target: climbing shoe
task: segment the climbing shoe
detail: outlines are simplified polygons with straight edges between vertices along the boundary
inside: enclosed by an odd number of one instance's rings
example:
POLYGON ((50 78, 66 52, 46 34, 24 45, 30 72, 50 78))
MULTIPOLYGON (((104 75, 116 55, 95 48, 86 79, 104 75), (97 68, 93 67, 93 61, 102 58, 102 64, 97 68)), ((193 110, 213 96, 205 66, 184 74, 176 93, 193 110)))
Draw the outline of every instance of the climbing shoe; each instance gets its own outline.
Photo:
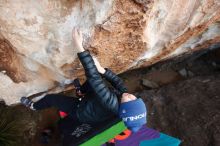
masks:
POLYGON ((23 105, 32 109, 33 102, 29 99, 26 97, 21 97, 20 101, 23 105))

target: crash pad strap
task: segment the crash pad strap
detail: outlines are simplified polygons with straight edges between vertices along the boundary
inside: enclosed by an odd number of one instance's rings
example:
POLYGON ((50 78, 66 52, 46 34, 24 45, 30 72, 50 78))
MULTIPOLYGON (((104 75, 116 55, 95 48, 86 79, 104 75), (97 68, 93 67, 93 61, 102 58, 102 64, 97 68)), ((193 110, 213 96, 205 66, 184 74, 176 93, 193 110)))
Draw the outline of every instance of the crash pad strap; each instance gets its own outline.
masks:
POLYGON ((87 141, 81 144, 80 146, 99 146, 103 144, 109 140, 113 138, 117 135, 121 133, 122 132, 127 129, 125 125, 124 126, 124 122, 121 121, 116 124, 107 129, 101 133, 93 137, 87 141))

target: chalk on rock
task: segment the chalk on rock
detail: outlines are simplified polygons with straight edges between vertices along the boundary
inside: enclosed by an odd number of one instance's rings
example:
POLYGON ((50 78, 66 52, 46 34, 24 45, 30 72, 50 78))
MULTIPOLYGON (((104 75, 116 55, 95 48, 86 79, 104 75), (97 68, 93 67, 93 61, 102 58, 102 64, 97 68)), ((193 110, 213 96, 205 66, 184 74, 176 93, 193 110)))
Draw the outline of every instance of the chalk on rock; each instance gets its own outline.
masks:
POLYGON ((69 79, 67 79, 63 80, 62 82, 60 82, 59 86, 63 88, 67 85, 71 84, 72 82, 73 84, 73 80, 69 79))
POLYGON ((147 87, 152 88, 152 89, 159 88, 159 85, 156 83, 152 81, 150 81, 146 79, 142 79, 142 84, 147 87))
POLYGON ((73 84, 73 80, 71 79, 66 79, 65 81, 64 79, 64 84, 67 85, 71 84, 72 82, 73 84))

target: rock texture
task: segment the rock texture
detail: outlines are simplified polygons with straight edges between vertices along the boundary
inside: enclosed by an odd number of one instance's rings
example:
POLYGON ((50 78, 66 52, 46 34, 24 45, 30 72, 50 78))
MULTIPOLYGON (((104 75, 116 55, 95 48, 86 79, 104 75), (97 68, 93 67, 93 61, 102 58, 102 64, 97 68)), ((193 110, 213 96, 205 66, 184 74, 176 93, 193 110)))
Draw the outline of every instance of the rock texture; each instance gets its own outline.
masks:
POLYGON ((171 0, 167 1, 163 0, 110 0, 106 1, 100 0, 59 0, 55 1, 51 0, 40 1, 18 0, 13 1, 1 0, 0 5, 0 87, 1 98, 5 100, 7 104, 17 103, 20 96, 27 96, 36 93, 48 90, 61 84, 64 85, 66 80, 76 78, 74 77, 83 75, 83 71, 79 62, 76 57, 76 52, 71 40, 71 33, 72 27, 80 27, 83 31, 85 40, 84 46, 97 56, 103 66, 109 67, 118 73, 134 68, 144 66, 148 66, 162 60, 180 55, 186 52, 190 52, 201 49, 218 46, 220 39, 220 0, 171 0))

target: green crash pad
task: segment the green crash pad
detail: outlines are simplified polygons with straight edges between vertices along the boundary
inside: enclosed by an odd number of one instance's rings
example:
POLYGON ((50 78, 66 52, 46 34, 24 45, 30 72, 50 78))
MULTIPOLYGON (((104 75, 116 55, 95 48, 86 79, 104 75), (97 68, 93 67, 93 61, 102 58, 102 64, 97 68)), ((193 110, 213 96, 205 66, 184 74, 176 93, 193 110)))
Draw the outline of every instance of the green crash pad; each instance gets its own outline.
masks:
POLYGON ((124 126, 124 121, 123 123, 122 121, 118 123, 109 128, 97 135, 93 137, 85 142, 79 145, 82 146, 99 146, 105 143, 116 136, 117 135, 121 133, 122 132, 127 129, 125 125, 124 126))

